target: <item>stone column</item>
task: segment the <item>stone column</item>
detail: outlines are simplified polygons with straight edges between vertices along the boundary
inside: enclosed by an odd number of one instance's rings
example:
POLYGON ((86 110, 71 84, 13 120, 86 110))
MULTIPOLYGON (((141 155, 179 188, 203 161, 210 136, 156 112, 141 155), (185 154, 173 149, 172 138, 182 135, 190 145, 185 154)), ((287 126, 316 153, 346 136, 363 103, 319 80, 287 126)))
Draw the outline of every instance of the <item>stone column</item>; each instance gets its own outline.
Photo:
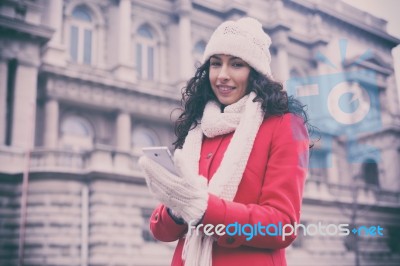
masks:
POLYGON ((47 25, 55 30, 51 40, 47 45, 44 50, 43 59, 45 62, 57 65, 62 66, 66 65, 66 60, 65 47, 62 43, 62 39, 61 36, 63 28, 63 0, 52 0, 47 2, 48 6, 47 7, 47 12, 45 21, 47 25))
POLYGON ((127 152, 130 151, 131 147, 131 118, 129 114, 127 113, 122 112, 118 114, 118 115, 116 123, 116 134, 117 138, 116 140, 117 148, 119 151, 123 151, 127 152))
POLYGON ((340 183, 339 178, 338 164, 337 155, 334 149, 332 149, 327 159, 328 159, 327 178, 328 183, 338 184, 340 183))
POLYGON ((131 118, 129 114, 124 112, 120 112, 117 117, 116 126, 116 151, 114 155, 114 170, 119 173, 128 173, 130 170, 132 161, 131 154, 131 118))
MULTIPOLYGON (((318 76, 319 81, 318 92, 318 97, 310 97, 310 105, 317 106, 321 106, 321 104, 327 104, 326 100, 327 101, 330 90, 328 89, 330 85, 329 84, 328 76, 329 72, 329 66, 323 62, 315 59, 323 55, 327 55, 327 48, 325 43, 319 43, 314 45, 311 51, 313 61, 314 59, 317 63, 315 76, 318 76)), ((331 115, 322 111, 318 113, 314 113, 313 115, 315 119, 323 119, 331 115)))
POLYGON ((48 10, 47 17, 48 19, 47 24, 51 26, 51 27, 55 29, 55 31, 51 40, 50 43, 55 44, 61 44, 61 36, 63 21, 63 0, 50 0, 52 1, 48 1, 48 10))
POLYGON ((84 185, 82 186, 81 203, 81 251, 81 265, 83 266, 88 265, 88 260, 89 254, 88 250, 89 242, 89 190, 88 186, 84 185))
POLYGON ((287 50, 286 46, 279 46, 277 49, 278 70, 278 76, 282 83, 285 83, 289 78, 290 72, 289 67, 290 69, 289 63, 287 50))
POLYGON ((12 135, 11 145, 27 149, 33 148, 34 144, 35 124, 36 103, 37 89, 37 79, 38 71, 37 67, 19 61, 16 74, 15 87, 13 112, 12 135))
POLYGON ((169 79, 167 73, 167 65, 166 61, 167 57, 167 51, 165 42, 160 42, 159 51, 159 65, 161 66, 158 66, 159 72, 159 79, 161 83, 165 83, 169 82, 169 79))
MULTIPOLYGON (((100 68, 104 68, 106 67, 105 56, 105 42, 103 41, 98 41, 97 45, 95 46, 96 48, 96 58, 97 66, 100 68)), ((104 40, 105 38, 105 26, 101 24, 97 25, 96 26, 97 32, 97 36, 96 40, 104 40)))
POLYGON ((129 82, 133 83, 136 82, 136 71, 134 70, 131 53, 131 27, 131 9, 132 9, 130 0, 120 0, 117 14, 118 14, 117 20, 119 24, 118 31, 118 36, 117 43, 118 51, 117 64, 113 71, 117 78, 123 81, 129 82))
POLYGON ((271 36, 272 44, 276 49, 276 62, 274 62, 275 70, 273 74, 275 78, 284 84, 289 78, 290 69, 288 51, 287 52, 289 42, 288 37, 288 29, 284 27, 278 27, 275 32, 271 36))
POLYGON ((48 99, 45 105, 45 118, 44 139, 44 145, 46 148, 55 149, 57 146, 58 140, 59 118, 59 105, 57 100, 53 99, 48 99))
MULTIPOLYGON (((282 1, 272 1, 270 7, 270 13, 268 17, 271 32, 272 46, 276 48, 276 62, 271 62, 274 66, 273 72, 274 78, 281 82, 285 85, 285 83, 289 78, 290 69, 288 51, 288 43, 289 45, 288 33, 291 29, 291 24, 287 23, 284 10, 284 6, 282 1)), ((284 86, 285 90, 287 88, 284 86)))
POLYGON ((120 0, 118 13, 119 15, 119 23, 120 29, 118 41, 119 41, 119 52, 118 61, 121 63, 128 63, 130 58, 128 55, 130 54, 131 39, 131 1, 129 0, 120 0))
MULTIPOLYGON (((388 101, 387 103, 389 111, 392 114, 398 114, 400 113, 399 100, 398 101, 400 91, 396 85, 396 80, 395 73, 391 73, 387 78, 387 88, 385 92, 382 93, 386 92, 388 101)), ((395 116, 391 115, 390 119, 392 124, 396 124, 400 121, 395 116)), ((398 83, 400 87, 400 79, 398 83)))
POLYGON ((192 74, 193 64, 192 56, 191 52, 192 48, 191 37, 191 21, 190 17, 192 6, 190 0, 181 0, 179 3, 179 46, 180 68, 180 79, 185 81, 190 78, 192 74))
MULTIPOLYGON (((400 164, 392 162, 399 162, 400 158, 400 151, 394 147, 389 147, 391 148, 386 148, 382 150, 380 155, 382 159, 378 163, 380 169, 384 169, 384 171, 380 170, 379 173, 379 180, 381 188, 385 190, 394 191, 398 192, 400 189, 400 179, 398 178, 400 175, 400 164)), ((388 141, 393 138, 383 138, 382 141, 388 141)))
POLYGON ((132 163, 131 152, 130 154, 131 148, 131 116, 127 113, 122 112, 118 114, 116 126, 117 132, 117 144, 116 151, 114 155, 114 170, 119 173, 125 173, 129 172, 132 163))
POLYGON ((6 60, 0 59, 0 145, 1 145, 5 144, 6 130, 6 123, 7 103, 7 99, 6 101, 7 93, 7 85, 8 69, 8 65, 6 60))

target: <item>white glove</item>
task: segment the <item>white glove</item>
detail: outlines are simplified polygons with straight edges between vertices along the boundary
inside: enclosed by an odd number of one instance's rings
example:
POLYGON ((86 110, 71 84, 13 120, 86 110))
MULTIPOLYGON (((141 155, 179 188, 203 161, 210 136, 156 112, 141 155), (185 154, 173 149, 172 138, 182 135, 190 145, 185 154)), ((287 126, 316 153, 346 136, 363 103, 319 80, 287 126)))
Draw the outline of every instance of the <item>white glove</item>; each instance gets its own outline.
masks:
POLYGON ((179 176, 173 174, 159 164, 145 156, 142 156, 139 160, 139 166, 144 170, 147 185, 152 194, 162 203, 169 208, 175 216, 182 217, 188 224, 191 220, 194 224, 200 221, 207 207, 208 198, 207 185, 207 179, 201 176, 182 176, 182 172, 180 168, 184 166, 176 162, 176 166, 179 176))

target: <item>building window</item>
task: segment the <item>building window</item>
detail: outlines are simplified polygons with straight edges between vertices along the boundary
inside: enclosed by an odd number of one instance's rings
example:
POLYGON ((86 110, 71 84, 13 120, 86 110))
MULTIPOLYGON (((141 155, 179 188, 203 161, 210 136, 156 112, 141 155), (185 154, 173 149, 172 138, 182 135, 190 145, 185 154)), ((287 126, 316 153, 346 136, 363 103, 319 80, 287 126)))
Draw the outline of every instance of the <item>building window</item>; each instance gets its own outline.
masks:
POLYGON ((150 231, 149 225, 149 221, 153 210, 148 208, 143 208, 142 211, 142 216, 144 221, 143 224, 142 231, 142 235, 143 239, 147 242, 157 242, 157 240, 155 239, 150 231))
POLYGON ((311 176, 313 179, 321 181, 326 181, 327 179, 328 156, 328 154, 326 151, 316 149, 311 152, 309 168, 311 176))
POLYGON ((138 127, 133 130, 132 135, 132 142, 133 148, 138 148, 150 146, 156 146, 160 144, 159 139, 155 132, 150 129, 143 127, 138 127))
POLYGON ((304 229, 302 226, 298 226, 296 232, 297 233, 296 236, 297 236, 295 240, 292 244, 293 249, 294 248, 299 248, 297 249, 304 248, 305 246, 305 237, 307 232, 306 231, 308 225, 307 221, 302 221, 301 224, 304 225, 304 229))
POLYGON ((297 78, 301 77, 301 75, 297 69, 293 68, 290 70, 290 78, 297 78))
POLYGON ((70 57, 73 62, 90 65, 93 63, 93 40, 94 24, 90 10, 84 5, 80 5, 73 10, 72 15, 70 26, 70 44, 69 49, 70 53, 70 57))
POLYGON ((141 79, 154 80, 157 74, 156 71, 157 57, 156 52, 157 54, 157 43, 152 30, 148 25, 144 25, 139 28, 137 32, 136 49, 136 64, 138 76, 141 79))
POLYGON ((88 150, 92 149, 93 145, 93 141, 94 133, 93 129, 89 122, 85 119, 81 117, 77 116, 69 116, 62 121, 60 130, 61 134, 60 145, 62 149, 77 151, 88 150))
POLYGON ((8 70, 7 74, 7 78, 6 111, 6 122, 5 141, 5 145, 11 145, 12 141, 12 132, 14 111, 15 89, 15 82, 18 64, 18 62, 16 59, 12 59, 8 61, 7 70, 8 70))
POLYGON ((388 236, 386 240, 387 244, 390 249, 391 252, 399 254, 400 252, 400 243, 399 238, 400 240, 400 227, 391 225, 392 226, 387 226, 387 236, 388 236))
POLYGON ((92 135, 92 130, 89 124, 85 119, 78 117, 73 116, 75 117, 69 117, 63 121, 61 128, 61 133, 64 134, 73 135, 77 136, 88 137, 92 135))
POLYGON ((205 50, 206 44, 206 42, 202 40, 196 43, 193 50, 194 60, 195 64, 194 65, 196 69, 200 66, 202 62, 202 58, 205 50))
POLYGON ((379 187, 380 186, 379 177, 379 173, 378 166, 375 160, 371 159, 367 159, 363 162, 361 172, 362 170, 362 177, 367 185, 375 186, 379 187))

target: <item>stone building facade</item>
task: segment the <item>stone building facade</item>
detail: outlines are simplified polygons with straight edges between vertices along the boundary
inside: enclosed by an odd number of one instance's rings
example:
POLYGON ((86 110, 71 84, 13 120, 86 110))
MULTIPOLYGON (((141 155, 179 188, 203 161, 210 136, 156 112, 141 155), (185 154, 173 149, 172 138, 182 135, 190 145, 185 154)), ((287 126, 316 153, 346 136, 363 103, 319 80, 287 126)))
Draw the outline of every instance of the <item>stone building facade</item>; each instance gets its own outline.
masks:
MULTIPOLYGON (((174 243, 159 243, 152 238, 146 221, 157 202, 149 194, 137 163, 141 146, 164 145, 171 147, 174 138, 171 111, 179 106, 180 89, 193 73, 213 29, 224 20, 250 16, 259 19, 272 39, 272 68, 274 76, 296 92, 315 109, 311 118, 318 122, 321 141, 316 142, 312 157, 313 165, 306 183, 301 223, 346 224, 384 227, 385 236, 301 236, 287 251, 289 265, 397 265, 400 260, 400 114, 391 51, 400 41, 385 31, 386 22, 339 1, 283 0, 216 0, 85 0, 5 0, 0 2, 0 265, 168 265, 174 248, 174 243), (330 88, 340 86, 362 90, 358 105, 370 103, 373 95, 378 102, 374 123, 345 135, 329 116, 330 106, 324 112, 322 106, 329 105, 330 88), (349 142, 350 136, 360 145, 375 149, 358 149, 349 142), (319 85, 320 98, 308 98, 316 88, 315 84, 319 85), (354 72, 367 74, 362 77, 354 77, 354 72), (301 94, 299 88, 309 92, 301 94), (367 94, 374 89, 377 94, 367 94)), ((344 124, 357 124, 354 116, 335 117, 344 124)))

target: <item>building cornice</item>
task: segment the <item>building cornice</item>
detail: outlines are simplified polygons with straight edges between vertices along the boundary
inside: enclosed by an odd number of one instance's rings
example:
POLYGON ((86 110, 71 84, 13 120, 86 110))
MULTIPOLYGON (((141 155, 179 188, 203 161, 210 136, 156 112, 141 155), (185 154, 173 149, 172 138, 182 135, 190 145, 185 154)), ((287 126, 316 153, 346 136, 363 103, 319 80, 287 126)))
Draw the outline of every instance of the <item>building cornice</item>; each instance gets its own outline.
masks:
POLYGON ((133 0, 132 1, 132 9, 134 9, 138 7, 144 8, 147 10, 152 10, 158 12, 169 14, 174 10, 174 3, 171 1, 159 1, 161 0, 153 1, 133 0))
POLYGON ((362 60, 358 59, 362 56, 358 56, 360 57, 355 57, 348 60, 345 60, 343 63, 344 68, 347 68, 352 66, 353 65, 358 65, 366 69, 368 69, 374 71, 383 75, 387 76, 391 75, 394 71, 393 67, 379 58, 375 56, 372 57, 368 59, 362 60), (377 62, 378 63, 372 62, 370 61, 374 58, 377 62))
POLYGON ((34 40, 38 40, 39 44, 43 44, 50 40, 54 32, 54 30, 46 26, 42 25, 35 25, 27 23, 21 20, 11 18, 0 15, 0 33, 2 36, 13 35, 18 35, 22 37, 26 37, 31 38, 34 40))
POLYGON ((56 76, 60 78, 72 79, 79 83, 88 83, 100 86, 132 91, 142 92, 156 97, 160 97, 175 101, 180 101, 180 96, 179 89, 175 89, 172 85, 156 82, 146 81, 139 81, 134 84, 116 79, 109 71, 100 69, 90 66, 82 66, 82 68, 70 65, 66 67, 61 67, 48 64, 42 64, 40 70, 40 75, 56 76), (156 87, 156 89, 152 88, 156 87))
POLYGON ((329 37, 330 36, 325 35, 315 36, 315 35, 310 37, 306 35, 300 34, 296 32, 291 31, 289 34, 289 39, 302 45, 312 47, 324 46, 328 44, 330 40, 329 37))
POLYGON ((110 79, 106 81, 102 80, 89 80, 67 75, 69 73, 57 73, 44 71, 42 66, 41 75, 46 82, 41 93, 41 97, 53 98, 62 101, 76 104, 89 106, 93 108, 100 108, 104 110, 113 111, 122 110, 132 114, 148 118, 152 120, 161 122, 170 121, 170 117, 171 111, 179 107, 179 93, 172 94, 171 92, 168 93, 155 89, 144 88, 139 85, 133 86, 126 83, 110 79))
MULTIPOLYGON (((84 152, 76 152, 59 149, 48 149, 37 147, 30 152, 29 173, 32 175, 38 175, 42 177, 46 175, 52 175, 56 174, 59 179, 62 176, 70 178, 85 179, 91 179, 98 178, 114 180, 126 181, 144 185, 145 182, 143 174, 137 162, 140 154, 121 152, 112 148, 106 149, 103 147, 95 146, 93 150, 84 152)), ((12 175, 16 178, 25 171, 26 163, 26 156, 25 151, 12 147, 0 146, 0 157, 1 161, 6 163, 0 165, 0 172, 8 175, 12 175)))
POLYGON ((210 1, 198 0, 194 0, 192 4, 193 8, 205 11, 205 12, 213 14, 217 16, 225 19, 237 14, 238 15, 243 16, 247 14, 249 5, 248 6, 247 2, 234 0, 236 1, 210 1))
POLYGON ((364 12, 341 1, 317 1, 313 2, 309 0, 283 0, 286 5, 295 4, 305 8, 313 12, 318 12, 322 14, 330 16, 349 25, 357 28, 374 36, 379 38, 392 48, 400 44, 400 39, 393 36, 387 33, 385 26, 386 26, 386 21, 379 19, 372 15, 368 13, 364 12), (343 12, 347 9, 351 9, 351 12, 343 12), (359 13, 358 16, 354 12, 359 13), (359 19, 360 16, 364 19, 359 19))

